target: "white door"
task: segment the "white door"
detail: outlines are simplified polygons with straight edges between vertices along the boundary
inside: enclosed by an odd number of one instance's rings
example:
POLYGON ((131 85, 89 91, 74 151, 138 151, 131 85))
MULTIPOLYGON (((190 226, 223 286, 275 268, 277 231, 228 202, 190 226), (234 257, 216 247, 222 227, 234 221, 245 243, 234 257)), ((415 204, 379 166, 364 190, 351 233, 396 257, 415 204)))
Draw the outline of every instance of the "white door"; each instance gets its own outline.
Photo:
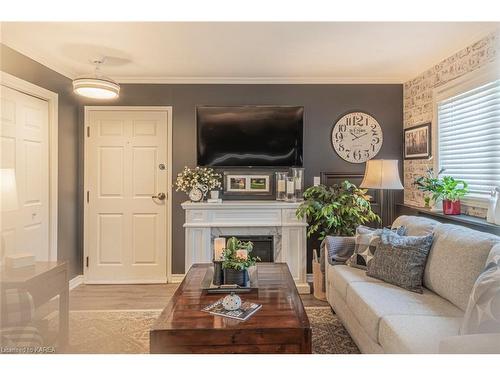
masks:
POLYGON ((24 253, 35 254, 37 261, 49 261, 49 125, 49 109, 48 102, 6 87, 2 85, 0 94, 1 102, 1 126, 0 131, 1 141, 0 166, 3 171, 0 183, 4 185, 9 183, 9 176, 15 175, 15 186, 10 182, 9 187, 15 187, 15 193, 2 189, 1 212, 1 251, 0 258, 6 255, 24 253))
POLYGON ((85 260, 84 271, 86 283, 157 283, 166 282, 167 278, 167 200, 171 197, 152 197, 167 193, 167 135, 169 113, 165 110, 131 110, 98 108, 86 110, 85 161, 85 260))

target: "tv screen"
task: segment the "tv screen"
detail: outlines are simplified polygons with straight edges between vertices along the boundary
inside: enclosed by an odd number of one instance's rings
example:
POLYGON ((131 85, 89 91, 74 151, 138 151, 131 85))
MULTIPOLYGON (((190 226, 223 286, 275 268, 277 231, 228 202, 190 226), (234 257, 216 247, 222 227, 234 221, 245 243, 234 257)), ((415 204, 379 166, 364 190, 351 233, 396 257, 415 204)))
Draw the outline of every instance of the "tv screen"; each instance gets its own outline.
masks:
POLYGON ((197 159, 198 165, 215 167, 244 166, 267 167, 303 166, 303 118, 304 108, 300 106, 242 106, 232 107, 210 106, 199 106, 196 111, 197 125, 197 159))

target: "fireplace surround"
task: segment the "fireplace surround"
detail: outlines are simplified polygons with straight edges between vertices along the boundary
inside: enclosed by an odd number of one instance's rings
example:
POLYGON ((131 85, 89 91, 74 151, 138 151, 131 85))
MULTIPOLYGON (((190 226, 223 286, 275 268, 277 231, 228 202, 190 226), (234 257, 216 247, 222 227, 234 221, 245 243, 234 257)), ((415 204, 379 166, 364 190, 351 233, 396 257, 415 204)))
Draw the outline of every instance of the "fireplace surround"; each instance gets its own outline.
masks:
POLYGON ((185 202, 181 205, 185 212, 185 267, 186 273, 193 263, 208 263, 213 261, 213 238, 236 236, 241 239, 250 238, 254 236, 272 238, 272 261, 287 263, 289 269, 298 289, 299 293, 309 293, 310 289, 306 279, 306 221, 297 219, 295 212, 300 203, 294 202, 266 201, 225 201, 221 203, 185 202))

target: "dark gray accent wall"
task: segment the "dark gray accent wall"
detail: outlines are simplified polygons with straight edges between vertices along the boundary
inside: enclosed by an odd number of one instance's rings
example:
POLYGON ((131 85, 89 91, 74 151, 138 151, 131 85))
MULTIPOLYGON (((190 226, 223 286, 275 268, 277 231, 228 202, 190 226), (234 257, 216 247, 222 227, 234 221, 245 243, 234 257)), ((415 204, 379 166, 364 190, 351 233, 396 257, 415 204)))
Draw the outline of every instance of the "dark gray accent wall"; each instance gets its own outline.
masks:
POLYGON ((83 242, 81 230, 82 226, 82 214, 78 202, 79 186, 81 185, 79 179, 79 169, 81 165, 78 152, 79 144, 79 128, 78 113, 79 105, 72 91, 71 80, 64 76, 42 65, 6 46, 1 44, 0 70, 54 92, 58 94, 58 120, 59 124, 58 133, 59 137, 58 144, 59 155, 58 160, 59 165, 58 186, 58 260, 67 260, 70 267, 70 277, 82 274, 82 254, 83 242))
MULTIPOLYGON (((333 123, 346 112, 357 110, 368 112, 378 120, 384 132, 384 144, 377 158, 402 159, 402 84, 374 85, 357 84, 321 85, 212 85, 123 84, 119 100, 109 102, 83 100, 72 93, 71 80, 1 44, 1 70, 55 92, 59 93, 59 212, 58 235, 59 257, 69 261, 72 276, 83 273, 83 159, 84 126, 83 105, 160 105, 173 107, 173 178, 186 165, 192 166, 196 165, 196 141, 195 106, 201 105, 302 105, 305 109, 304 140, 304 166, 306 170, 306 185, 311 185, 314 177, 322 172, 364 173, 364 164, 351 164, 340 159, 331 146, 330 135, 333 123)), ((173 256, 172 273, 184 273, 184 214, 179 204, 186 200, 184 193, 173 193, 173 256)), ((310 269, 311 248, 309 249, 309 273, 310 269)))
MULTIPOLYGON (((368 112, 378 120, 384 132, 384 144, 377 158, 401 159, 402 151, 402 84, 375 85, 355 84, 329 85, 174 85, 160 84, 124 84, 121 88, 120 98, 111 105, 155 105, 173 106, 173 178, 185 165, 196 166, 196 137, 195 106, 200 105, 302 105, 305 109, 304 138, 304 165, 306 172, 306 185, 312 185, 314 177, 325 171, 331 172, 364 173, 364 164, 351 164, 340 159, 332 148, 330 140, 331 132, 334 122, 347 112, 357 110, 368 112)), ((185 193, 173 193, 173 273, 184 273, 184 231, 182 227, 185 215, 179 204, 187 199, 185 193)), ((86 105, 101 105, 102 103, 90 102, 86 105)), ((311 249, 308 256, 310 269, 311 249)))

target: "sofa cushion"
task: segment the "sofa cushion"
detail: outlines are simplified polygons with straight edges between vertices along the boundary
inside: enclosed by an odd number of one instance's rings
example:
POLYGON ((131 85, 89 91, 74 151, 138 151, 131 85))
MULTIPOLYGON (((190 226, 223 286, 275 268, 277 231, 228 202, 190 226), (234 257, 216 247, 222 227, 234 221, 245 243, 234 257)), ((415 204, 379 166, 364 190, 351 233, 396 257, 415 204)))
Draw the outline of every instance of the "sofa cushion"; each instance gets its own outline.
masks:
MULTIPOLYGON (((377 247, 380 241, 381 235, 385 229, 374 229, 361 225, 356 228, 356 232, 354 238, 355 243, 354 252, 351 257, 347 260, 346 264, 353 267, 364 269, 366 270, 368 265, 372 260, 377 247)), ((406 228, 403 226, 392 229, 397 234, 402 236, 406 234, 406 228)))
POLYGON ((439 223, 438 221, 424 217, 416 216, 412 216, 402 215, 395 219, 391 228, 395 228, 403 226, 406 227, 407 232, 406 235, 411 236, 422 236, 427 235, 433 233, 434 229, 439 223))
POLYGON ((401 288, 385 283, 359 282, 352 282, 347 286, 346 298, 346 302, 348 306, 369 335, 374 341, 378 341, 379 321, 384 317, 391 315, 417 315, 440 316, 463 317, 464 313, 460 309, 431 291, 424 289, 423 294, 413 293, 401 288))
POLYGON ((460 332, 462 335, 486 333, 500 333, 500 244, 496 244, 491 250, 486 263, 486 267, 475 282, 466 311, 463 324, 460 332))
POLYGON ((401 236, 384 229, 376 252, 372 260, 368 265, 367 275, 387 282, 417 293, 423 293, 422 283, 424 270, 427 259, 432 243, 433 235, 431 234, 424 236, 401 236))
POLYGON ((440 340, 444 338, 457 335, 462 319, 458 317, 432 316, 424 315, 392 315, 384 317, 380 322, 379 337, 379 342, 386 353, 438 353, 440 340))
POLYGON ((424 274, 424 286, 451 302, 462 310, 466 309, 472 288, 476 280, 483 269, 490 250, 500 240, 497 236, 477 231, 460 226, 448 224, 439 224, 434 231, 434 241, 427 262, 424 274))
POLYGON ((327 269, 327 279, 331 287, 333 287, 341 296, 345 301, 347 290, 348 284, 354 282, 363 282, 382 283, 382 281, 372 278, 367 276, 364 270, 343 265, 337 265, 333 266, 329 266, 327 269))

